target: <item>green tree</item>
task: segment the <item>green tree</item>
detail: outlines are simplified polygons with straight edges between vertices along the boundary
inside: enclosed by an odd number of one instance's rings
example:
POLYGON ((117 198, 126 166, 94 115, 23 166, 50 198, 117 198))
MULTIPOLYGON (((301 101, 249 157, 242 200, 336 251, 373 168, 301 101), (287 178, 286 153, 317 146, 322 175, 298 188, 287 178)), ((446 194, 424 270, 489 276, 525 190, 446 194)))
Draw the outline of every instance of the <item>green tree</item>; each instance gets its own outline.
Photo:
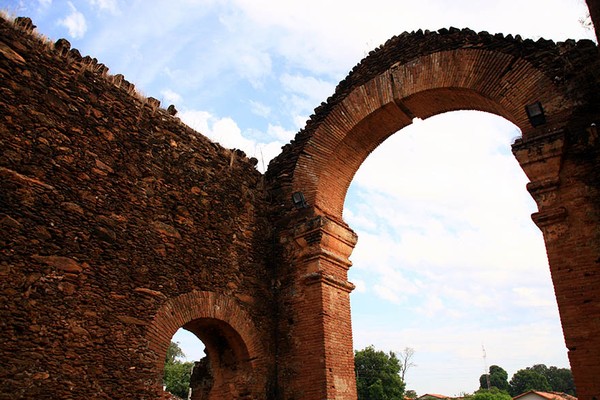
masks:
POLYGON ((509 394, 514 397, 530 390, 549 391, 552 389, 545 376, 530 368, 526 368, 518 371, 514 374, 509 383, 509 394))
POLYGON ((467 396, 469 400, 512 400, 512 397, 506 391, 498 389, 497 387, 493 387, 490 389, 481 389, 477 391, 471 396, 467 396))
POLYGON ((554 366, 547 367, 545 364, 536 364, 529 368, 535 371, 546 377, 552 391, 561 392, 576 396, 575 388, 571 370, 566 368, 558 368, 554 366))
MULTIPOLYGON (((502 368, 496 365, 489 366, 489 374, 490 388, 496 388, 505 391, 507 391, 509 387, 508 380, 508 373, 502 368)), ((480 389, 488 389, 487 384, 487 374, 482 374, 479 379, 480 385, 480 389)))
POLYGON ((173 363, 169 363, 165 364, 164 375, 163 382, 166 390, 172 394, 183 399, 187 399, 189 390, 190 378, 193 366, 193 362, 186 362, 176 361, 173 363))
POLYGON ((364 349, 355 352, 355 368, 357 379, 357 391, 359 400, 403 400, 405 385, 399 374, 401 370, 400 363, 394 352, 386 353, 382 351, 376 351, 373 346, 369 346, 364 349))
POLYGON ((173 342, 171 341, 166 354, 165 363, 173 363, 178 359, 185 358, 185 355, 182 350, 179 346, 177 342, 173 342))
POLYGON ((186 400, 188 396, 191 372, 194 364, 193 362, 185 362, 180 360, 186 356, 176 342, 171 342, 167 351, 163 376, 163 383, 165 387, 165 390, 178 397, 186 400))
POLYGON ((575 385, 571 370, 567 368, 558 368, 552 365, 549 369, 549 373, 547 377, 549 383, 554 391, 563 392, 575 396, 577 396, 575 385))
POLYGON ((411 390, 406 390, 405 393, 405 397, 411 399, 416 399, 418 396, 416 392, 417 391, 411 390))

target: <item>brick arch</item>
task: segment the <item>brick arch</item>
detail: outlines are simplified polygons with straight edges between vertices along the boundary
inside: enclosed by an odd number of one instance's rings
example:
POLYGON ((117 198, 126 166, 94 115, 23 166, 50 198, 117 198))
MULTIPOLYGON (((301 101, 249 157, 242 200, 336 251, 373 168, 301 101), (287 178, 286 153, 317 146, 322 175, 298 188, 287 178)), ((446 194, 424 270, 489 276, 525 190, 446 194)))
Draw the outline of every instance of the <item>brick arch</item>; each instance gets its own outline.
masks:
POLYGON ((424 119, 445 112, 459 110, 478 110, 497 114, 514 123, 526 138, 565 128, 570 122, 589 93, 575 92, 564 82, 579 68, 583 69, 586 64, 597 64, 595 45, 590 41, 555 43, 543 40, 534 41, 464 30, 450 29, 436 33, 426 32, 406 33, 391 39, 360 62, 338 86, 334 95, 316 109, 308 124, 270 165, 266 178, 278 182, 280 192, 287 197, 294 192, 302 192, 315 212, 341 221, 345 195, 353 176, 367 156, 388 137, 411 123, 414 118, 424 119), (539 101, 543 104, 547 120, 543 128, 532 128, 527 117, 524 106, 539 101), (565 55, 570 53, 586 54, 574 63, 565 55))
POLYGON ((211 363, 218 363, 217 368, 234 370, 238 377, 227 371, 227 377, 216 382, 210 398, 238 398, 230 392, 230 382, 235 382, 239 386, 244 386, 243 390, 254 392, 264 391, 266 379, 264 371, 266 360, 263 346, 256 334, 257 330, 248 314, 239 305, 236 299, 216 292, 200 291, 193 291, 168 300, 157 312, 147 332, 149 347, 156 355, 155 366, 157 383, 161 381, 167 349, 174 334, 182 327, 194 333, 206 345, 206 352, 211 359, 211 363), (231 354, 222 355, 225 349, 231 354), (228 357, 226 361, 218 360, 228 357), (232 362, 236 365, 226 366, 232 362))
POLYGON ((330 398, 356 400, 349 295, 354 286, 348 282, 349 257, 358 237, 343 220, 342 211, 347 189, 360 165, 377 146, 417 118, 424 119, 440 113, 459 110, 478 110, 496 114, 514 123, 523 134, 512 146, 513 153, 531 182, 526 186, 539 208, 531 217, 543 234, 573 374, 582 398, 600 397, 600 384, 594 379, 599 373, 600 332, 586 316, 599 314, 593 299, 597 298, 598 279, 585 271, 599 262, 598 207, 599 202, 598 153, 600 142, 596 126, 600 120, 600 90, 596 74, 600 67, 598 48, 589 40, 555 43, 541 39, 536 42, 515 37, 449 29, 434 33, 421 31, 394 37, 361 61, 337 87, 335 93, 317 108, 307 124, 269 165, 266 175, 282 250, 280 301, 282 313, 289 317, 280 323, 294 340, 279 340, 281 370, 299 377, 283 389, 286 398, 330 398), (547 117, 544 124, 534 127, 529 123, 524 106, 540 101, 547 117), (304 193, 306 203, 294 204, 291 196, 297 192, 304 193), (575 311, 585 306, 584 319, 575 311))

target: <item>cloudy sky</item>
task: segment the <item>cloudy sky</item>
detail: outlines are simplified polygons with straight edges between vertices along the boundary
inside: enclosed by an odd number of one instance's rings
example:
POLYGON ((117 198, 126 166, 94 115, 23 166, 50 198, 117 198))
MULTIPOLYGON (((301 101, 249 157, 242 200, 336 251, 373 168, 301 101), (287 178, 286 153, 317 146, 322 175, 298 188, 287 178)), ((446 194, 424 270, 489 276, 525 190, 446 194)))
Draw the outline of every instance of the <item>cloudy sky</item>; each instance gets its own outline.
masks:
MULTIPOLYGON (((536 207, 524 188, 527 181, 510 151, 510 144, 520 133, 516 127, 500 117, 476 112, 455 112, 416 122, 390 138, 367 159, 355 177, 347 197, 344 218, 359 235, 349 279, 358 287, 351 296, 355 349, 372 344, 380 350, 400 351, 407 346, 415 349, 414 364, 406 375, 408 386, 419 394, 438 393, 453 395, 476 390, 485 365, 500 364, 511 376, 516 370, 538 363, 569 367, 541 234, 529 217, 536 207)), ((332 94, 338 82, 371 50, 402 31, 456 27, 559 41, 594 37, 579 21, 588 13, 583 0, 278 0, 46 0, 0 1, 0 6, 12 16, 31 16, 39 32, 53 40, 65 37, 84 55, 90 55, 108 66, 112 74, 122 73, 142 94, 160 99, 164 107, 175 104, 183 121, 226 147, 239 148, 261 160, 257 168, 262 170, 303 125, 314 108, 332 94)), ((176 336, 191 359, 201 357, 201 347, 184 335, 176 336)))

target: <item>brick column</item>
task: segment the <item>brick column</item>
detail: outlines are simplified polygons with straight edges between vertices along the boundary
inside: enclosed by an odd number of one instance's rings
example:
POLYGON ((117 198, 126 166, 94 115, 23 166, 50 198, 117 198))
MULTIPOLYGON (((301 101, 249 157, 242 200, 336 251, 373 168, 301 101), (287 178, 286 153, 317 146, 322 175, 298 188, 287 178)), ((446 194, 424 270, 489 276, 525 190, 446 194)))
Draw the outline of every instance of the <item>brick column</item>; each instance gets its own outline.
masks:
POLYGON ((285 291, 284 298, 286 313, 284 325, 289 339, 282 359, 284 367, 284 398, 308 400, 341 399, 356 400, 356 393, 349 293, 354 289, 354 285, 347 281, 347 271, 351 264, 348 259, 357 241, 356 234, 344 224, 322 216, 318 216, 296 225, 292 232, 294 249, 292 271, 292 282, 285 291))
POLYGON ((566 344, 579 400, 600 399, 600 228, 599 151, 598 137, 595 128, 576 134, 559 131, 525 140, 518 140, 513 146, 513 153, 531 181, 526 187, 537 203, 539 211, 532 215, 533 220, 543 233, 553 282, 566 344))

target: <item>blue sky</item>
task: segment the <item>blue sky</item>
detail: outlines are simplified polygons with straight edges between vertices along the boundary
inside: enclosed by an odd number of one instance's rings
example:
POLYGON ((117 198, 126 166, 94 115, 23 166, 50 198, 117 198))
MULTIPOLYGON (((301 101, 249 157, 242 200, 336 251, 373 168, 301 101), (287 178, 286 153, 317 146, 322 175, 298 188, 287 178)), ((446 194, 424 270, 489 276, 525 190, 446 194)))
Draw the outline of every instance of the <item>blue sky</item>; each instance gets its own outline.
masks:
MULTIPOLYGON (((405 347, 415 348, 415 364, 406 375, 408 387, 421 394, 431 392, 453 395, 478 389, 478 376, 484 372, 483 345, 487 354, 485 365, 498 364, 511 373, 536 363, 569 367, 541 234, 529 217, 536 207, 524 188, 527 180, 510 151, 510 144, 520 133, 516 127, 500 117, 477 112, 455 112, 419 121, 388 139, 366 160, 354 179, 347 198, 343 217, 359 235, 349 279, 358 286, 351 296, 355 349, 372 344, 378 349, 400 351, 405 347)), ((90 55, 108 66, 112 74, 122 73, 143 94, 160 99, 164 107, 175 103, 181 120, 228 148, 240 148, 261 160, 257 168, 262 170, 303 125, 313 109, 333 93, 335 87, 368 52, 392 36, 407 31, 454 26, 558 41, 594 37, 578 20, 586 16, 584 0, 411 0, 336 1, 332 0, 275 1, 271 0, 74 0, 2 1, 0 6, 13 16, 31 16, 40 33, 54 40, 65 37, 84 55, 90 55)), ((201 357, 201 346, 184 335, 176 335, 191 360, 201 357)))

